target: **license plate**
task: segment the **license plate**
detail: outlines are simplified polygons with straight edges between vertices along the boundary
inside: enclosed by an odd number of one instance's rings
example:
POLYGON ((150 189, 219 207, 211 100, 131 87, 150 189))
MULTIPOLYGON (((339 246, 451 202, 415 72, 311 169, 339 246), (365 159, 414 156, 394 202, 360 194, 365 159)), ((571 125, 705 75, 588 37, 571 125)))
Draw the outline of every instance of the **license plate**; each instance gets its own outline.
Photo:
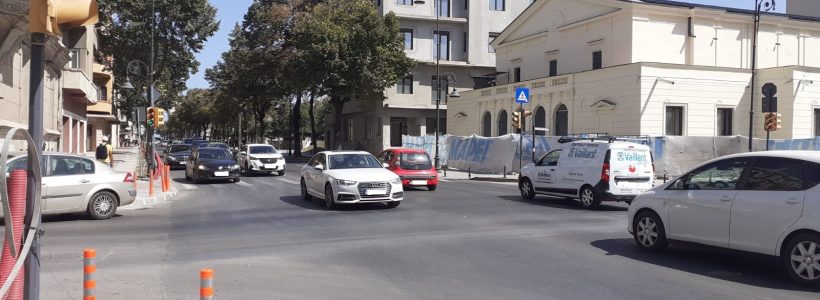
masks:
POLYGON ((266 164, 265 163, 264 168, 269 169, 274 169, 277 167, 273 164, 266 164))
POLYGON ((384 189, 367 189, 369 190, 365 190, 365 194, 368 195, 382 195, 386 194, 386 190, 384 189))
POLYGON ((427 185, 427 181, 425 180, 413 180, 409 183, 411 183, 411 185, 427 185))
POLYGON ((183 162, 179 162, 180 165, 186 165, 186 162, 182 161, 183 162))
POLYGON ((218 177, 225 177, 229 176, 229 172, 227 171, 224 171, 220 172, 214 172, 214 175, 218 177))

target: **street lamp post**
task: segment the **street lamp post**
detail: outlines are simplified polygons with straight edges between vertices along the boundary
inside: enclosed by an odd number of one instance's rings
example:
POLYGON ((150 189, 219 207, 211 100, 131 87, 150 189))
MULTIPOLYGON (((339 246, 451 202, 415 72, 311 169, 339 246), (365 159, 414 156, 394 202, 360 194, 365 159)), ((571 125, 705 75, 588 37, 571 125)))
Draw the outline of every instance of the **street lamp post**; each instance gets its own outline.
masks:
MULTIPOLYGON (((440 17, 442 10, 440 3, 441 0, 434 0, 435 16, 436 18, 434 36, 436 46, 434 55, 436 59, 436 99, 435 108, 436 112, 435 133, 435 156, 434 160, 436 169, 440 169, 439 143, 440 125, 441 85, 440 63, 441 47, 441 37, 439 27, 440 21, 440 17)), ((453 93, 449 96, 455 98, 460 97, 455 87, 455 74, 449 73, 453 78, 454 86, 453 93)), ((426 0, 414 0, 413 4, 421 5, 425 4, 426 0)))
POLYGON ((755 0, 754 22, 752 52, 752 72, 750 88, 750 118, 749 122, 748 147, 749 152, 753 152, 754 112, 754 104, 756 91, 755 88, 757 68, 757 62, 756 58, 757 54, 757 44, 761 12, 768 12, 775 9, 775 0, 755 0))
MULTIPOLYGON (((150 31, 151 29, 150 38, 150 59, 148 64, 139 60, 134 60, 129 62, 126 67, 126 74, 130 72, 132 63, 142 63, 148 74, 148 87, 147 96, 152 108, 155 104, 155 98, 153 94, 154 88, 154 39, 156 23, 156 18, 155 1, 151 0, 151 22, 150 31)), ((154 164, 153 146, 154 140, 154 132, 153 127, 146 126, 148 141, 146 149, 146 158, 149 170, 153 170, 154 164)), ((134 89, 134 87, 131 83, 129 78, 126 76, 126 81, 122 88, 127 89, 134 89)))

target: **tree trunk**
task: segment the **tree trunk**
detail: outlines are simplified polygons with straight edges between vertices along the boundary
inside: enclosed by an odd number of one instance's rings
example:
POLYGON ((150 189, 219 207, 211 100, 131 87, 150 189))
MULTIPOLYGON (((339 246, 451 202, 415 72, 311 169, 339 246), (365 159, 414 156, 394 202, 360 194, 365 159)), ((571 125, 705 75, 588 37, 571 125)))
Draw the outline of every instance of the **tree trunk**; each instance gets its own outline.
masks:
POLYGON ((257 120, 256 120, 259 126, 258 129, 258 137, 262 140, 257 142, 265 143, 264 142, 266 132, 266 128, 264 120, 265 116, 265 110, 260 108, 256 110, 256 116, 257 120))
POLYGON ((343 122, 342 118, 343 114, 343 109, 345 102, 343 98, 339 96, 332 96, 330 101, 334 108, 335 123, 334 128, 334 148, 338 149, 342 149, 342 145, 343 137, 342 139, 343 122))
POLYGON ((291 124, 292 134, 291 147, 293 150, 293 156, 296 157, 301 156, 301 108, 303 93, 301 92, 297 94, 296 101, 293 107, 292 114, 291 124))
POLYGON ((315 96, 315 92, 311 91, 309 102, 310 129, 311 131, 311 141, 312 149, 314 156, 317 152, 317 146, 316 125, 314 111, 315 96))

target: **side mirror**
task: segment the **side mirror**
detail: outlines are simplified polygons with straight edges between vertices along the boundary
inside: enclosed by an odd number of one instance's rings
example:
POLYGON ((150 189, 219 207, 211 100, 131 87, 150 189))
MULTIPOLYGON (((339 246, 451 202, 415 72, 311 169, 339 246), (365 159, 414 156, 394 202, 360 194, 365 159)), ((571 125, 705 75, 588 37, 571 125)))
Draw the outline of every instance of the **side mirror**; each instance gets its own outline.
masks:
POLYGON ((314 166, 315 169, 319 171, 323 171, 324 170, 324 166, 322 164, 318 164, 314 166))
POLYGON ((683 180, 677 180, 673 185, 675 189, 679 190, 683 190, 686 189, 686 186, 683 180))
POLYGON ((389 168, 390 167, 388 163, 382 163, 382 166, 385 168, 389 168))

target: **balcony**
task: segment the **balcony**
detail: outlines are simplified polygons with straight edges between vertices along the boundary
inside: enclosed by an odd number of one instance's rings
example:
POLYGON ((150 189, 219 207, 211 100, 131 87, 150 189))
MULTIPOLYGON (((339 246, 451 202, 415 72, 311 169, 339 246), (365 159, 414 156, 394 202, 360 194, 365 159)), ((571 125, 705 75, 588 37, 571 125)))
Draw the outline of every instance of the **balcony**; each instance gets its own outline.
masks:
POLYGON ((61 80, 62 80, 63 93, 66 100, 83 101, 87 104, 93 104, 97 103, 98 97, 98 91, 93 82, 81 69, 65 69, 63 72, 61 80))

